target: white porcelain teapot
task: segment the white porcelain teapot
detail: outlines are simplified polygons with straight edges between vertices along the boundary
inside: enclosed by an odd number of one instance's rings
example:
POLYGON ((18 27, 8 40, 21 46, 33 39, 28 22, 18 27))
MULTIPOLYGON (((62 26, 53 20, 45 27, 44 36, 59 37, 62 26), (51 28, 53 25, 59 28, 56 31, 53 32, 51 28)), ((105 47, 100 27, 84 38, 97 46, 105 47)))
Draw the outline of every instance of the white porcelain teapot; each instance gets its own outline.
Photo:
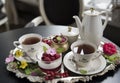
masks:
POLYGON ((89 10, 88 10, 83 13, 83 21, 81 22, 78 16, 73 16, 73 17, 75 20, 77 24, 77 28, 78 27, 80 31, 79 30, 81 38, 81 39, 89 41, 97 45, 98 46, 99 46, 101 39, 103 35, 103 32, 107 24, 108 20, 108 13, 104 11, 100 12, 97 11, 93 9, 89 10), (102 14, 105 13, 106 15, 106 19, 103 25, 102 23, 101 14, 102 14))

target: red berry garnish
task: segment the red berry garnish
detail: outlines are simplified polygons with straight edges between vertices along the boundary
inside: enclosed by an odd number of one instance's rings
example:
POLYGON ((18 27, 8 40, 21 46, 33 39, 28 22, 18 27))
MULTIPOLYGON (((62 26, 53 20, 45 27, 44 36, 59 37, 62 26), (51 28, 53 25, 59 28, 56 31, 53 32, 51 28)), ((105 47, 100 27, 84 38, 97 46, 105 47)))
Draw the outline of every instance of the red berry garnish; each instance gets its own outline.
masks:
POLYGON ((53 62, 56 58, 53 56, 50 57, 53 62))
POLYGON ((42 41, 50 46, 52 45, 52 43, 51 39, 44 38, 43 40, 42 38, 42 41))
POLYGON ((45 76, 45 80, 49 80, 49 77, 47 76, 45 76))
POLYGON ((43 53, 43 56, 47 57, 49 55, 47 53, 43 53))
POLYGON ((60 58, 60 54, 56 54, 53 56, 57 59, 60 58))
POLYGON ((45 81, 46 80, 51 80, 55 78, 55 74, 54 71, 46 71, 45 81))
POLYGON ((64 71, 66 72, 58 74, 61 76, 59 77, 68 77, 68 75, 69 77, 68 72, 64 71))
POLYGON ((66 40, 67 39, 63 37, 62 40, 62 42, 65 42, 66 40))
POLYGON ((48 57, 44 57, 46 56, 42 57, 42 60, 46 62, 45 63, 49 64, 51 61, 52 60, 48 57))
POLYGON ((48 49, 45 53, 43 53, 41 58, 42 60, 48 62, 46 63, 50 63, 50 61, 53 61, 59 58, 60 58, 60 54, 58 54, 54 48, 52 48, 48 49))
POLYGON ((62 35, 56 35, 53 39, 54 42, 57 43, 62 43, 66 41, 66 37, 62 35))
POLYGON ((56 77, 68 77, 69 76, 67 71, 66 71, 63 73, 51 71, 46 71, 45 81, 46 80, 51 80, 55 78, 56 77))

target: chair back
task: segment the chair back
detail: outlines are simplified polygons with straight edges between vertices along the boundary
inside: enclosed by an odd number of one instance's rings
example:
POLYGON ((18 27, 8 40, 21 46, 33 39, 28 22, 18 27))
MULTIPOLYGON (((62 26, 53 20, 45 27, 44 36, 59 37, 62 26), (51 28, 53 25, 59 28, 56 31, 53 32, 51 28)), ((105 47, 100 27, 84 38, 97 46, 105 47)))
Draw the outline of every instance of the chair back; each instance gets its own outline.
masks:
POLYGON ((52 24, 59 25, 70 25, 74 23, 75 22, 73 18, 71 18, 75 15, 78 15, 80 17, 82 16, 83 8, 83 0, 39 0, 39 7, 41 15, 42 16, 44 21, 45 21, 45 24, 50 25, 54 25, 52 24))

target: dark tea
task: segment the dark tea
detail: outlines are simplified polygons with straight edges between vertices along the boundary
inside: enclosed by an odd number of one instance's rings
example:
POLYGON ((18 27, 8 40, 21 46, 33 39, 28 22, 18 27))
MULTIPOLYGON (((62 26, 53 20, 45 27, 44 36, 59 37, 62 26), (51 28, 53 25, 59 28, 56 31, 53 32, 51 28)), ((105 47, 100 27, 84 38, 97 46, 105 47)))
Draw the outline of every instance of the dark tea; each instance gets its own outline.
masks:
POLYGON ((83 45, 78 45, 73 48, 76 49, 77 48, 76 52, 79 54, 81 54, 82 49, 84 54, 89 54, 94 53, 95 50, 93 46, 86 44, 81 44, 83 45))
POLYGON ((27 45, 35 44, 39 42, 40 40, 40 38, 36 37, 28 37, 30 38, 26 38, 22 43, 22 44, 27 45))

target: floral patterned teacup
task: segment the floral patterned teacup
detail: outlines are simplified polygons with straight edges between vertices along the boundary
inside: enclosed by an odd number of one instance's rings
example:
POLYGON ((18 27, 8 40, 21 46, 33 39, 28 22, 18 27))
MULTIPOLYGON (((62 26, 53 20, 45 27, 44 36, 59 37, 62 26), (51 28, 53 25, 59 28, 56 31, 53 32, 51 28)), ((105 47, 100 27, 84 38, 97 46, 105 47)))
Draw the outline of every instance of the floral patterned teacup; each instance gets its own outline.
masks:
POLYGON ((76 63, 81 67, 83 67, 87 66, 90 62, 92 60, 97 59, 98 55, 99 56, 97 52, 97 45, 95 45, 92 43, 88 41, 80 40, 75 41, 77 42, 72 43, 71 47, 72 53, 73 51, 74 57, 73 58, 76 63))
POLYGON ((42 50, 41 42, 42 40, 42 36, 38 34, 34 33, 28 33, 30 34, 26 34, 20 37, 18 41, 14 41, 13 43, 15 47, 25 52, 26 54, 27 52, 27 55, 31 56, 35 55, 38 50, 42 50))

